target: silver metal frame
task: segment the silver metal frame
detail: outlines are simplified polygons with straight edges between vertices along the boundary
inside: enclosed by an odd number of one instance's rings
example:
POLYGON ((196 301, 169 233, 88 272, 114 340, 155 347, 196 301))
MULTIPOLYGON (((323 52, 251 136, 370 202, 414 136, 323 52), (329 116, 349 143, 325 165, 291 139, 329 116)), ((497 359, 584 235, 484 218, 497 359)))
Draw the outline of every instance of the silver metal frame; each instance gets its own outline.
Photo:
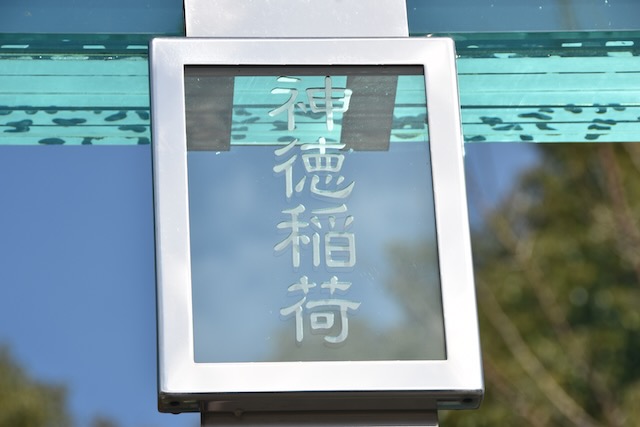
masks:
POLYGON ((156 236, 160 409, 169 412, 196 411, 270 411, 344 409, 415 410, 477 407, 484 393, 463 164, 463 149, 453 41, 446 39, 391 38, 381 39, 160 39, 152 40, 150 53, 156 236), (194 363, 194 353, 191 287, 184 86, 184 65, 317 65, 338 64, 361 65, 424 65, 428 103, 430 140, 441 277, 447 359, 432 361, 362 361, 227 363, 194 363), (295 405, 278 406, 277 396, 299 400, 295 405))

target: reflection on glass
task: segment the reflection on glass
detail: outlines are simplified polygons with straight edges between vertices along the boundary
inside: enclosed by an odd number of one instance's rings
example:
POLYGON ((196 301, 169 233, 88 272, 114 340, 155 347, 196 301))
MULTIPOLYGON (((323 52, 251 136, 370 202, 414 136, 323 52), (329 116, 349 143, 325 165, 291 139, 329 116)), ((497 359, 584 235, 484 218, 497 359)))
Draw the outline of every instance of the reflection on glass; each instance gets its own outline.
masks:
POLYGON ((196 362, 246 362, 316 360, 396 360, 445 359, 445 350, 428 138, 425 86, 421 67, 293 67, 284 69, 223 69, 187 67, 185 83, 187 119, 192 284, 196 362))

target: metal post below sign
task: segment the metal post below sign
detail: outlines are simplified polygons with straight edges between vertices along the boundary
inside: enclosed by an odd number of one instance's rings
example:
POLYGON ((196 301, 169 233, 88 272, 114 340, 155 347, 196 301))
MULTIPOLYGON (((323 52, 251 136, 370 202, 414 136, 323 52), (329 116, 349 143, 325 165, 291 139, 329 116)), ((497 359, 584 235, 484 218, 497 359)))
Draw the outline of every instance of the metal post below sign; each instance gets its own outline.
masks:
POLYGON ((405 426, 438 427, 437 411, 407 414, 401 421, 396 415, 392 416, 388 414, 371 412, 365 413, 319 413, 297 414, 275 417, 268 417, 252 414, 228 414, 202 413, 202 427, 262 427, 266 426, 289 427, 341 427, 345 426, 354 427, 401 427, 405 426))

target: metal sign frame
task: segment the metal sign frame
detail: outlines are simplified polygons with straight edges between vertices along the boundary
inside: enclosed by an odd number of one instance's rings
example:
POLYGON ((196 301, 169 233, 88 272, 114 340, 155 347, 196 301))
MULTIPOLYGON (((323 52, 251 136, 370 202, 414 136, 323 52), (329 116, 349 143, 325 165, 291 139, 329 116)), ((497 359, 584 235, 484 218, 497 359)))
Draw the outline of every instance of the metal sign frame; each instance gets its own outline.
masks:
POLYGON ((160 39, 152 40, 150 52, 156 239, 159 359, 159 407, 166 412, 201 411, 205 412, 270 411, 376 410, 403 411, 477 407, 484 394, 463 165, 463 149, 453 41, 446 39, 391 38, 379 39, 160 39), (429 129, 446 343, 447 360, 226 363, 195 363, 190 270, 189 213, 185 124, 184 67, 190 65, 330 65, 419 65, 424 67, 427 92, 429 129))

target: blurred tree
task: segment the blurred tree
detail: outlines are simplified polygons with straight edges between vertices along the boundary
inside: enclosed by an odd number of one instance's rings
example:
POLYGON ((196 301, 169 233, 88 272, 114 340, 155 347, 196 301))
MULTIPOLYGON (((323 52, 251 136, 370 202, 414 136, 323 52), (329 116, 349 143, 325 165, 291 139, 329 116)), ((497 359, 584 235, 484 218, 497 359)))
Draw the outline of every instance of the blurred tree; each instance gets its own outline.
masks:
POLYGON ((542 163, 519 178, 510 196, 498 208, 486 213, 486 228, 474 236, 474 253, 487 391, 485 402, 479 411, 445 414, 443 424, 454 426, 530 425, 535 426, 640 426, 640 365, 636 362, 640 349, 640 233, 640 144, 554 144, 541 146, 542 163))
MULTIPOLYGON (((538 166, 520 176, 509 196, 498 206, 486 207, 484 226, 473 233, 473 247, 486 384, 486 398, 480 410, 441 412, 442 426, 508 426, 611 427, 640 425, 640 365, 636 362, 640 349, 640 178, 640 144, 603 144, 552 144, 539 146, 541 160, 538 166)), ((419 279, 430 273, 415 269, 428 254, 430 245, 398 242, 388 248, 393 272, 386 282, 390 292, 407 313, 421 318, 433 309, 414 297, 422 292, 419 279)), ((374 355, 379 346, 393 346, 400 356, 420 344, 400 330, 392 330, 366 342, 377 344, 372 348, 354 348, 352 353, 342 351, 341 355, 374 355)), ((483 199, 469 182, 470 202, 482 205, 483 199)), ((374 333, 362 325, 363 334, 374 333)))
POLYGON ((91 425, 91 427, 118 427, 118 425, 115 421, 108 417, 102 415, 98 415, 93 418, 91 425))
POLYGON ((68 427, 72 424, 66 408, 66 393, 63 387, 45 384, 31 379, 11 356, 7 348, 0 346, 0 427, 68 427))

